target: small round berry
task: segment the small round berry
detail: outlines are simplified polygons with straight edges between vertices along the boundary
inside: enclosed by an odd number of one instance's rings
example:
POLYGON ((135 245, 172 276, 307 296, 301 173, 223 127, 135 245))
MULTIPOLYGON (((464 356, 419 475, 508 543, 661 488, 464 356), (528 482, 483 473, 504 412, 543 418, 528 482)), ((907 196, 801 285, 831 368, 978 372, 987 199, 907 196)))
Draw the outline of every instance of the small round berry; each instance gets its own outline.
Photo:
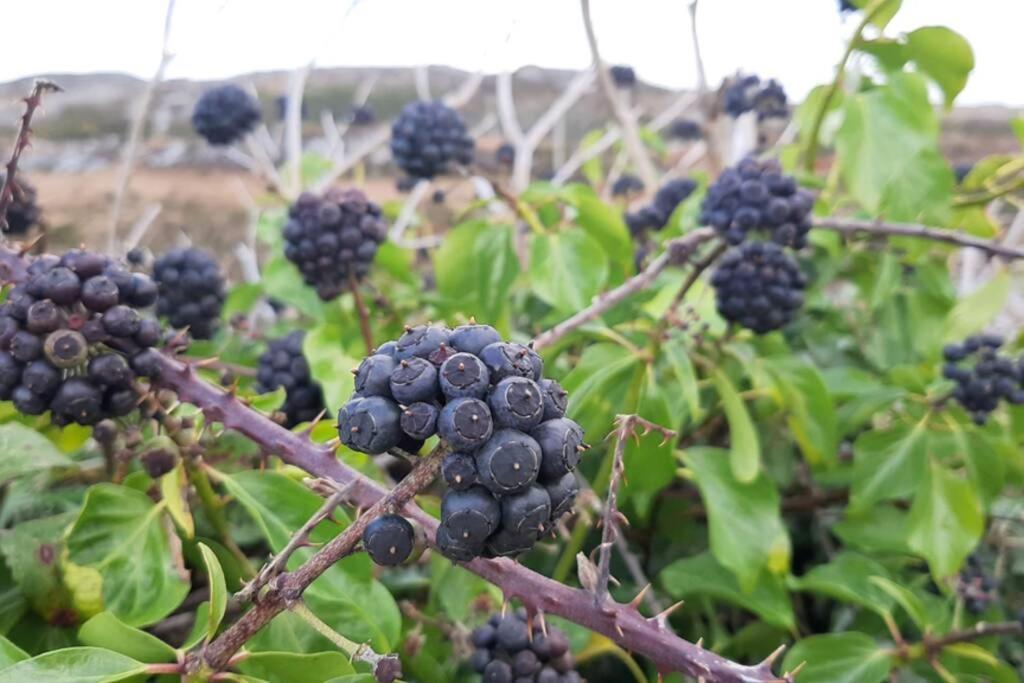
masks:
POLYGON ((416 539, 417 534, 412 524, 400 515, 388 514, 379 517, 371 521, 364 530, 362 537, 363 546, 370 557, 376 564, 384 566, 395 566, 405 563, 412 557, 417 544, 416 539))
POLYGON ((451 399, 466 397, 482 399, 486 394, 490 384, 490 375, 488 369, 478 357, 467 352, 459 352, 448 358, 441 366, 438 374, 440 387, 446 398, 451 399))
POLYGON ((354 386, 356 391, 362 396, 382 396, 388 398, 392 397, 390 386, 391 375, 396 369, 395 359, 391 356, 377 353, 364 359, 356 372, 354 386))
POLYGON ((43 299, 35 302, 28 308, 26 324, 28 330, 32 333, 42 335, 56 330, 61 325, 61 315, 60 311, 55 303, 47 299, 43 299))
POLYGON ((113 336, 125 338, 132 337, 139 331, 141 323, 141 317, 135 309, 125 305, 117 305, 104 312, 102 318, 104 326, 108 333, 113 336))
POLYGON ((500 660, 492 660, 486 667, 481 678, 483 683, 513 683, 513 676, 511 666, 507 663, 500 660))
POLYGON ((473 323, 457 327, 452 331, 449 340, 449 344, 458 351, 478 356, 487 345, 503 341, 501 336, 496 329, 489 325, 483 325, 473 323))
POLYGON ((516 430, 504 429, 495 432, 476 456, 479 482, 494 494, 505 495, 518 493, 527 489, 536 481, 541 463, 541 450, 537 442, 528 435, 516 430))
POLYGON ((423 358, 415 357, 410 357, 399 361, 390 377, 389 383, 391 394, 399 403, 408 405, 417 402, 428 402, 434 400, 437 396, 437 370, 433 364, 423 358))
POLYGON ((90 359, 88 366, 88 374, 91 380, 102 386, 111 387, 129 387, 133 379, 133 373, 124 357, 116 353, 106 353, 90 359))
POLYGON ((493 425, 491 414, 487 405, 478 399, 470 398, 459 398, 450 402, 441 410, 438 420, 438 434, 446 440, 452 449, 465 452, 472 452, 484 445, 492 435, 493 425))
POLYGON ((543 422, 530 433, 541 449, 542 456, 539 479, 546 482, 559 479, 575 468, 579 461, 582 450, 583 431, 579 425, 567 417, 543 422))
POLYGON ((544 414, 544 401, 543 394, 537 383, 524 377, 508 377, 497 383, 489 397, 488 402, 496 427, 500 427, 528 431, 540 423, 544 414))
POLYGON ((403 335, 399 338, 396 344, 396 358, 400 360, 415 357, 426 359, 438 350, 441 345, 448 343, 450 332, 447 328, 439 325, 419 325, 407 329, 403 335))
POLYGON ((402 412, 400 423, 403 432, 412 438, 423 441, 436 434, 436 424, 439 411, 435 404, 423 402, 409 404, 402 412))
POLYGON ((99 389, 87 380, 75 376, 63 382, 58 389, 51 403, 52 410, 55 414, 73 421, 81 425, 91 425, 97 423, 103 418, 102 409, 102 395, 99 389))
POLYGON ((550 499, 545 488, 535 485, 518 494, 504 496, 501 501, 502 527, 515 535, 524 536, 529 536, 536 540, 550 519, 551 515, 551 504, 550 499))
POLYGON ((43 343, 41 339, 35 335, 27 331, 22 330, 15 333, 11 340, 10 347, 10 353, 16 360, 23 363, 31 361, 42 355, 43 349, 43 343))
POLYGON ((35 360, 25 366, 21 379, 22 384, 27 387, 36 395, 47 398, 51 397, 61 383, 62 376, 59 370, 44 360, 35 360))
POLYGON ((354 450, 374 455, 383 453, 399 444, 402 437, 400 425, 401 411, 393 401, 380 397, 370 397, 351 400, 339 411, 338 425, 339 435, 343 443, 354 450))
POLYGON ((479 556, 483 552, 484 546, 483 542, 469 540, 451 528, 450 524, 443 520, 438 527, 435 541, 438 549, 445 557, 455 562, 468 562, 479 556))
POLYGON ((531 350, 522 345, 503 342, 495 342, 483 348, 480 353, 480 358, 487 367, 490 373, 490 382, 496 383, 507 377, 514 376, 533 377, 535 369, 531 355, 531 350))
POLYGON ((442 499, 441 510, 441 518, 452 537, 461 543, 482 545, 490 534, 496 530, 500 522, 501 509, 497 500, 483 487, 474 486, 464 491, 448 490, 442 499))
POLYGON ((574 472, 568 472, 561 478, 545 485, 551 504, 551 520, 555 521, 572 509, 579 491, 579 484, 574 472))
POLYGON ((530 641, 529 631, 526 623, 515 615, 507 615, 501 621, 496 629, 496 641, 499 647, 503 649, 507 652, 514 653, 528 648, 530 641))
POLYGON ((85 362, 88 356, 89 347, 85 337, 77 331, 62 329, 51 333, 46 338, 44 345, 44 352, 47 359, 58 368, 65 369, 75 367, 85 362))
POLYGON ((465 490, 478 483, 476 464, 472 456, 461 453, 449 453, 443 458, 441 471, 442 477, 450 488, 457 491, 465 490))
POLYGON ((540 387, 543 393, 544 411, 542 420, 547 421, 565 416, 568 403, 568 393, 556 380, 550 379, 542 379, 540 382, 540 387))

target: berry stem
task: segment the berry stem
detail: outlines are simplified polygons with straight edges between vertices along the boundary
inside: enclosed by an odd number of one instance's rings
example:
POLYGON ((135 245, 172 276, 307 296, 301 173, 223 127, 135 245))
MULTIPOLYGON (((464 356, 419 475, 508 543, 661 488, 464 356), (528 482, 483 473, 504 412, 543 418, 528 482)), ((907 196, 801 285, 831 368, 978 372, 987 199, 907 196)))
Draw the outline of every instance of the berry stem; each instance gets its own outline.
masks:
POLYGON ((213 487, 205 469, 196 466, 190 459, 186 465, 188 476, 199 498, 201 506, 218 536, 218 540, 235 556, 246 576, 251 577, 256 576, 256 572, 250 560, 232 538, 224 511, 224 503, 220 499, 213 487))
POLYGON ((860 233, 918 238, 947 243, 962 247, 976 248, 989 254, 1010 259, 1024 259, 1024 249, 1008 246, 991 241, 977 238, 961 233, 920 224, 890 223, 880 221, 827 217, 820 217, 812 219, 813 228, 824 229, 851 235, 860 233))
POLYGON ((10 158, 6 165, 6 174, 3 185, 0 189, 0 244, 5 241, 3 234, 7 228, 7 221, 6 216, 8 207, 13 198, 15 178, 19 161, 22 153, 31 145, 31 122, 35 112, 42 103, 42 94, 50 92, 61 92, 62 88, 51 81, 39 79, 35 81, 30 95, 24 99, 25 105, 25 110, 20 120, 20 124, 10 158))
POLYGON ((370 664, 378 681, 390 680, 385 676, 377 675, 386 672, 398 673, 401 669, 401 664, 397 656, 393 654, 379 655, 369 645, 356 643, 346 638, 321 619, 307 607, 301 600, 290 607, 291 611, 301 618, 315 630, 338 647, 352 659, 370 664))
POLYGON ((366 349, 367 355, 371 354, 374 348, 373 337, 368 310, 363 299, 358 282, 354 273, 350 271, 348 277, 350 290, 353 296, 355 308, 357 310, 361 332, 366 349))

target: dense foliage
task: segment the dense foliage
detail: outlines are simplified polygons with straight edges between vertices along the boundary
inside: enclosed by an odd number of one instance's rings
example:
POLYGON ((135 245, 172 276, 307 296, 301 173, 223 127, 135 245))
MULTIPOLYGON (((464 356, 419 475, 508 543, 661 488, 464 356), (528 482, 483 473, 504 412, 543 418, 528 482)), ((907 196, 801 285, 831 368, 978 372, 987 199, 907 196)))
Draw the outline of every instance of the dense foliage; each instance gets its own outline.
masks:
MULTIPOLYGON (((898 0, 858 1, 850 55, 866 65, 814 90, 793 114, 798 136, 718 174, 695 173, 642 189, 630 204, 604 198, 607 156, 591 158, 574 184, 536 181, 520 193, 460 207, 458 223, 437 231, 415 219, 402 228, 441 240, 423 249, 385 238, 403 206, 377 206, 358 190, 318 190, 328 162, 309 152, 301 165, 305 194, 264 196, 257 231, 261 278, 228 287, 217 319, 183 351, 201 385, 219 384, 226 393, 171 392, 152 361, 160 327, 137 312, 157 299, 153 282, 110 259, 74 250, 61 258, 4 253, 5 299, 0 320, 0 390, 0 494, 0 681, 179 680, 183 665, 223 641, 241 613, 282 606, 273 621, 230 651, 218 680, 372 682, 374 654, 396 653, 407 681, 656 681, 670 631, 736 662, 758 663, 783 643, 792 646, 759 681, 775 680, 803 663, 801 683, 1019 681, 1024 673, 1024 423, 1020 330, 1005 311, 1020 286, 1018 261, 982 250, 968 259, 956 244, 867 228, 865 237, 829 228, 839 217, 931 225, 940 235, 1001 241, 1021 203, 1022 153, 986 158, 959 182, 938 148, 940 116, 928 93, 953 104, 974 65, 970 46, 950 28, 928 27, 897 36, 885 31, 898 0), (416 501, 445 530, 425 537, 417 507, 384 509, 358 533, 359 552, 341 552, 305 590, 282 599, 260 568, 274 556, 289 570, 307 567, 365 519, 343 502, 372 486, 342 487, 295 466, 296 444, 390 488, 412 479, 436 458, 439 477, 416 501), (611 598, 652 615, 683 599, 650 623, 660 639, 635 659, 622 643, 638 643, 635 627, 587 630, 571 620, 503 607, 502 587, 533 609, 544 598, 524 590, 545 585, 526 569, 595 592, 577 605, 552 605, 566 615, 602 615, 601 557, 610 552, 611 598), (623 415, 638 415, 666 436, 616 430, 623 415), (270 416, 301 436, 268 429, 256 414, 270 416), (638 231, 631 216, 649 209, 657 220, 638 231), (83 342, 65 354, 54 335, 83 342), (600 314, 565 324, 604 301, 600 314), (509 552, 519 561, 474 559, 509 552)), ((423 179, 470 162, 473 146, 460 115, 443 104, 409 105, 392 128, 391 149, 404 172, 423 179)), ((211 128, 236 95, 197 106, 197 126, 215 144, 242 136, 255 120, 211 128)), ((661 162, 667 143, 641 122, 644 150, 661 162)), ((186 301, 161 311, 174 326, 197 323, 176 319, 186 301)), ((770 117, 786 102, 768 83, 770 117)), ((178 277, 189 277, 197 261, 182 256, 178 277)), ((199 666, 187 677, 205 681, 215 674, 199 666)), ((503 146, 499 159, 511 165, 516 148, 503 146)), ((666 670, 664 681, 693 680, 666 670)))

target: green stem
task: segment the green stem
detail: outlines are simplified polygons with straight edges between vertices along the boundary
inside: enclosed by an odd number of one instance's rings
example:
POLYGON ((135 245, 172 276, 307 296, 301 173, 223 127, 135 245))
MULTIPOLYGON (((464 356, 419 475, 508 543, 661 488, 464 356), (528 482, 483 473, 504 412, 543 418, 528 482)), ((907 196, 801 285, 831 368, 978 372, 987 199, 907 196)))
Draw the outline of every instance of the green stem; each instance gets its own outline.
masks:
POLYGON ((889 0, 875 0, 873 4, 868 8, 850 40, 836 70, 836 74, 818 110, 815 115, 808 140, 808 145, 804 160, 804 168, 809 173, 813 172, 817 158, 821 128, 831 105, 842 84, 847 64, 860 41, 864 30, 872 22, 889 0))
POLYGON ((360 654, 364 646, 348 639, 336 631, 329 625, 316 616, 304 603, 300 601, 291 606, 290 610, 305 621, 315 630, 330 641, 349 656, 353 658, 360 654))
POLYGON ((187 465, 189 477, 199 497, 202 508, 218 535, 218 539, 238 560, 244 574, 250 579, 256 577, 256 570, 249 559, 232 538, 224 510, 225 505, 213 488, 206 470, 191 463, 187 465))

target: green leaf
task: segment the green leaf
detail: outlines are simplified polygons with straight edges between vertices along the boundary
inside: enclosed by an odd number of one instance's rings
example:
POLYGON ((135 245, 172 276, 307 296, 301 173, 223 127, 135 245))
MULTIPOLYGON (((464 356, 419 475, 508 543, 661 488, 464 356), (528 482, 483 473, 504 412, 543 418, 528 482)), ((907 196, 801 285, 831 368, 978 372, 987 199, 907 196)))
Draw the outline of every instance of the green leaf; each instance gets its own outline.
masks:
POLYGON ((784 362, 774 361, 765 365, 774 378, 788 410, 787 422, 793 435, 807 460, 812 466, 832 466, 836 465, 839 439, 838 420, 833 400, 818 369, 810 364, 793 360, 784 362))
POLYGON ((207 574, 210 594, 209 607, 209 616, 207 622, 207 642, 215 636, 219 626, 226 612, 228 595, 224 573, 214 552, 206 544, 198 543, 202 555, 207 574))
POLYGON ((226 297, 221 314, 223 318, 229 319, 238 314, 246 314, 250 312, 263 295, 264 291, 261 283, 242 283, 233 286, 226 297))
POLYGON ((791 581, 791 586, 796 590, 814 592, 829 596, 837 600, 861 606, 879 613, 887 613, 892 609, 893 598, 872 581, 873 577, 890 578, 889 573, 883 565, 863 555, 851 552, 842 552, 826 564, 818 565, 806 574, 791 581))
POLYGON ((53 443, 37 431, 16 421, 0 425, 0 452, 3 456, 0 460, 0 484, 21 475, 54 467, 65 467, 74 466, 73 462, 63 455, 53 443))
POLYGON ((145 673, 146 665, 126 656, 108 650, 92 647, 73 647, 44 653, 18 663, 0 671, 0 683, 105 683, 123 680, 145 673))
POLYGON ((869 581, 887 594, 892 597, 896 604, 899 604, 919 629, 926 629, 935 624, 930 617, 927 609, 921 598, 908 588, 897 583, 887 578, 879 576, 871 576, 869 581))
POLYGON ((436 601, 447 615, 455 621, 465 622, 470 615, 475 599, 491 591, 490 584, 463 568, 434 553, 431 558, 430 592, 432 601, 436 601))
POLYGON ((0 670, 18 662, 29 658, 29 654, 4 637, 0 635, 0 670))
POLYGON ((928 434, 923 420, 913 427, 901 424, 884 431, 865 432, 854 442, 854 476, 851 494, 850 509, 862 510, 881 501, 904 497, 916 490, 920 474, 926 465, 928 434))
POLYGON ((494 225, 482 220, 474 220, 459 225, 448 233, 442 245, 434 253, 434 263, 438 290, 451 312, 475 316, 481 320, 498 321, 503 317, 508 305, 509 294, 520 269, 515 247, 515 229, 508 225, 494 225))
POLYGON ((789 651, 782 664, 782 670, 792 671, 802 663, 807 662, 799 676, 801 683, 880 683, 887 680, 894 663, 887 651, 866 634, 854 632, 846 632, 812 636, 801 640, 789 651))
POLYGON ((126 625, 110 612, 101 612, 90 619, 79 628, 78 637, 82 644, 89 646, 111 650, 136 660, 149 663, 168 663, 177 661, 177 653, 175 649, 158 638, 144 631, 126 625))
POLYGON ((592 188, 577 184, 564 187, 562 195, 577 211, 576 222, 584 231, 600 245, 609 259, 617 265, 622 274, 627 275, 632 273, 634 268, 633 253, 633 242, 622 216, 621 210, 617 207, 606 204, 598 197, 592 188))
POLYGON ((885 28, 902 6, 902 0, 855 0, 856 4, 865 9, 870 9, 873 15, 870 23, 881 29, 885 28))
POLYGON ((614 416, 626 408, 633 385, 633 380, 640 366, 638 359, 628 350, 616 344, 591 344, 586 348, 574 367, 562 383, 569 394, 568 414, 581 425, 587 434, 607 434, 611 429, 614 416))
POLYGON ((256 652, 248 655, 237 667, 241 672, 270 681, 300 680, 304 683, 322 683, 340 675, 353 674, 354 670, 347 656, 340 652, 325 652, 309 654, 303 654, 288 652, 256 652))
POLYGON ((1004 269, 981 287, 957 302, 947 318, 944 340, 948 342, 957 341, 980 331, 1004 308, 1011 289, 1011 277, 1004 269))
POLYGON ((183 530, 187 539, 192 539, 195 534, 195 524, 187 500, 188 481, 183 461, 179 460, 174 468, 160 478, 160 487, 162 500, 166 503, 168 512, 179 528, 183 530))
POLYGON ((130 626, 142 626, 158 622, 177 607, 188 593, 190 583, 175 566, 166 532, 161 522, 164 505, 156 505, 143 493, 111 484, 99 484, 89 490, 81 512, 66 540, 71 561, 99 570, 103 578, 104 607, 130 626))
POLYGON ((273 256, 262 268, 262 283, 267 295, 293 307, 302 313, 315 319, 323 318, 324 305, 313 288, 305 285, 297 268, 281 254, 273 256))
POLYGON ((550 234, 532 236, 529 275, 530 286, 536 296, 557 310, 566 313, 578 311, 589 305, 595 295, 600 292, 608 278, 608 258, 598 243, 581 231, 569 231, 550 234))
POLYGON ((705 415, 700 403, 700 393, 697 376, 686 345, 682 339, 673 339, 663 346, 663 351, 674 373, 679 389, 687 403, 689 410, 691 423, 699 423, 705 415))
POLYGON ((255 395, 250 400, 250 404, 253 409, 265 414, 269 414, 280 408, 285 402, 287 392, 283 386, 280 386, 273 391, 255 395))
POLYGON ((932 462, 925 470, 923 480, 912 505, 909 517, 909 547, 928 561, 933 576, 938 580, 956 573, 980 539, 984 528, 984 516, 975 492, 968 481, 954 474, 936 462, 932 462))
POLYGON ((944 158, 938 150, 938 122, 927 96, 927 86, 919 75, 908 73, 894 74, 888 85, 847 96, 843 122, 835 140, 842 177, 851 193, 866 210, 879 217, 905 221, 923 220, 930 223, 945 224, 949 217, 954 178, 944 158))
POLYGON ((790 557, 790 541, 779 511, 779 495, 773 483, 764 474, 748 483, 741 483, 733 476, 726 451, 714 448, 691 448, 683 454, 684 461, 693 473, 707 512, 711 550, 717 560, 735 575, 743 591, 748 593, 753 589, 764 569, 774 574, 783 574, 788 570, 790 557))
POLYGON ((71 597, 62 582, 60 560, 63 548, 63 534, 73 518, 73 513, 64 514, 23 522, 11 529, 0 532, 0 549, 11 572, 11 576, 25 597, 29 599, 36 611, 48 620, 57 614, 73 607, 71 597))
POLYGON ((846 544, 873 553, 911 554, 906 542, 907 532, 907 511, 884 505, 876 505, 861 510, 853 511, 846 509, 844 519, 832 526, 832 531, 846 544))
POLYGON ((955 31, 943 26, 929 26, 916 29, 906 36, 909 57, 919 69, 933 79, 944 92, 947 107, 951 107, 955 99, 965 86, 975 63, 972 49, 968 41, 955 31))
MULTIPOLYGON (((628 475, 622 489, 622 500, 631 499, 641 517, 645 517, 654 499, 652 495, 675 480, 677 463, 673 453, 673 439, 664 439, 660 434, 654 433, 646 437, 627 440, 624 453, 624 465, 628 475)), ((633 411, 654 423, 664 425, 671 424, 665 384, 659 381, 652 366, 643 364, 640 388, 633 411)))
POLYGON ((344 348, 342 327, 333 323, 323 322, 308 331, 303 341, 303 351, 309 364, 313 377, 321 384, 326 405, 332 407, 339 407, 347 401, 354 388, 353 375, 346 369, 358 365, 359 360, 348 355, 344 348), (339 367, 347 370, 339 372, 339 367))
POLYGON ((660 572, 660 580, 668 592, 677 599, 695 595, 704 595, 736 605, 755 613, 770 624, 789 630, 795 628, 795 620, 789 598, 781 579, 768 575, 763 575, 752 592, 744 592, 731 572, 720 565, 709 552, 697 556, 675 561, 660 572))
POLYGON ((711 377, 722 403, 729 426, 730 444, 730 452, 729 459, 733 474, 739 482, 748 483, 756 479, 760 470, 760 445, 757 433, 745 404, 726 373, 718 367, 711 372, 711 377))

